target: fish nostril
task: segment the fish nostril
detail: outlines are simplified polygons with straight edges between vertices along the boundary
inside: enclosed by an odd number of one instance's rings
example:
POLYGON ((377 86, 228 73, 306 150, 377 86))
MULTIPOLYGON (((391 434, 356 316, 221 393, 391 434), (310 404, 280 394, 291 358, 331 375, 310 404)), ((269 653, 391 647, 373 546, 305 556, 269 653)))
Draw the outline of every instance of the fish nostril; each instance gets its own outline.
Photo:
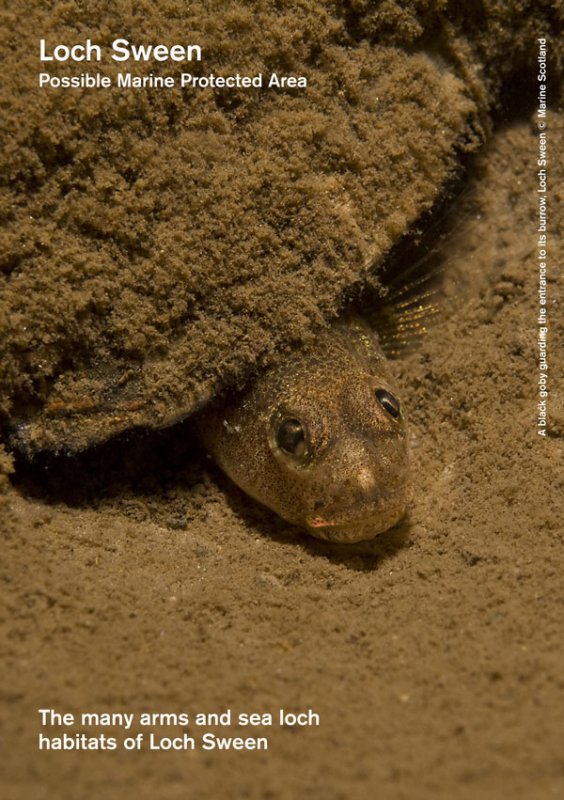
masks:
POLYGON ((316 511, 323 507, 324 504, 322 500, 316 500, 313 505, 313 510, 316 511))

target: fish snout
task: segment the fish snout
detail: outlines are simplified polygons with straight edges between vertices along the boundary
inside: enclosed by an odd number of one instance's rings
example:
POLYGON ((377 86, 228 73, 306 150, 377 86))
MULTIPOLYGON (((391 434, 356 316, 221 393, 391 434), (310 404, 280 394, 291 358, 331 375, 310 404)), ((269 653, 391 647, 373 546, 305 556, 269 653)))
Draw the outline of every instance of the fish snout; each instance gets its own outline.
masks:
POLYGON ((327 465, 323 474, 317 476, 314 499, 305 521, 309 530, 318 537, 344 541, 349 541, 370 538, 394 525, 404 515, 409 499, 409 488, 407 454, 405 448, 401 448, 390 454, 378 452, 370 444, 356 443, 340 450, 332 460, 331 466, 327 465))

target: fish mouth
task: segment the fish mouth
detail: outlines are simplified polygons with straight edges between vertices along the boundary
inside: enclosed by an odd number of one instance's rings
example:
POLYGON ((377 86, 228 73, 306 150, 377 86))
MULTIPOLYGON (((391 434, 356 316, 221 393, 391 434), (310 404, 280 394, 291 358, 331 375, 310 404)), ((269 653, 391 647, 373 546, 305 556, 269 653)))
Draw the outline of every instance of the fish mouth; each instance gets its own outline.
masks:
POLYGON ((317 538, 333 542, 352 543, 371 539, 388 530, 404 516, 407 504, 403 504, 389 510, 384 514, 378 513, 345 519, 330 520, 317 516, 307 516, 305 522, 308 532, 317 538))

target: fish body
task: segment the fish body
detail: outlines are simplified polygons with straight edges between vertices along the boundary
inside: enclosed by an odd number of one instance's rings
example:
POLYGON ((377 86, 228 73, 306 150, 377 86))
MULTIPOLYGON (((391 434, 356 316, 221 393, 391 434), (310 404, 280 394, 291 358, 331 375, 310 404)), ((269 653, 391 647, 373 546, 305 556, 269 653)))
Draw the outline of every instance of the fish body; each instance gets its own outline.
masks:
POLYGON ((404 515, 409 497, 409 471, 406 420, 386 358, 373 331, 360 318, 353 317, 336 322, 317 336, 314 342, 298 351, 287 353, 238 397, 207 408, 196 420, 196 428, 205 447, 223 470, 241 489, 291 523, 302 527, 315 537, 338 542, 354 542, 370 538, 390 528, 404 515))

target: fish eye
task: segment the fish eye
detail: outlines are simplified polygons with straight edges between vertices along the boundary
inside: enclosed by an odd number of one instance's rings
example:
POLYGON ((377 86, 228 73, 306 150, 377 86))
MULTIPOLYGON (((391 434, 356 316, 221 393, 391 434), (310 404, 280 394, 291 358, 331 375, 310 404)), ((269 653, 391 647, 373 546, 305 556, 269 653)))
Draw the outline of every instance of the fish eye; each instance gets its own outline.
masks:
POLYGON ((400 417, 401 411, 400 402, 395 396, 385 389, 376 389, 375 394, 376 398, 382 407, 392 418, 397 419, 400 417))
POLYGON ((297 418, 288 418, 281 421, 275 432, 275 437, 277 446, 286 453, 297 458, 303 457, 306 453, 307 448, 305 427, 297 418))

